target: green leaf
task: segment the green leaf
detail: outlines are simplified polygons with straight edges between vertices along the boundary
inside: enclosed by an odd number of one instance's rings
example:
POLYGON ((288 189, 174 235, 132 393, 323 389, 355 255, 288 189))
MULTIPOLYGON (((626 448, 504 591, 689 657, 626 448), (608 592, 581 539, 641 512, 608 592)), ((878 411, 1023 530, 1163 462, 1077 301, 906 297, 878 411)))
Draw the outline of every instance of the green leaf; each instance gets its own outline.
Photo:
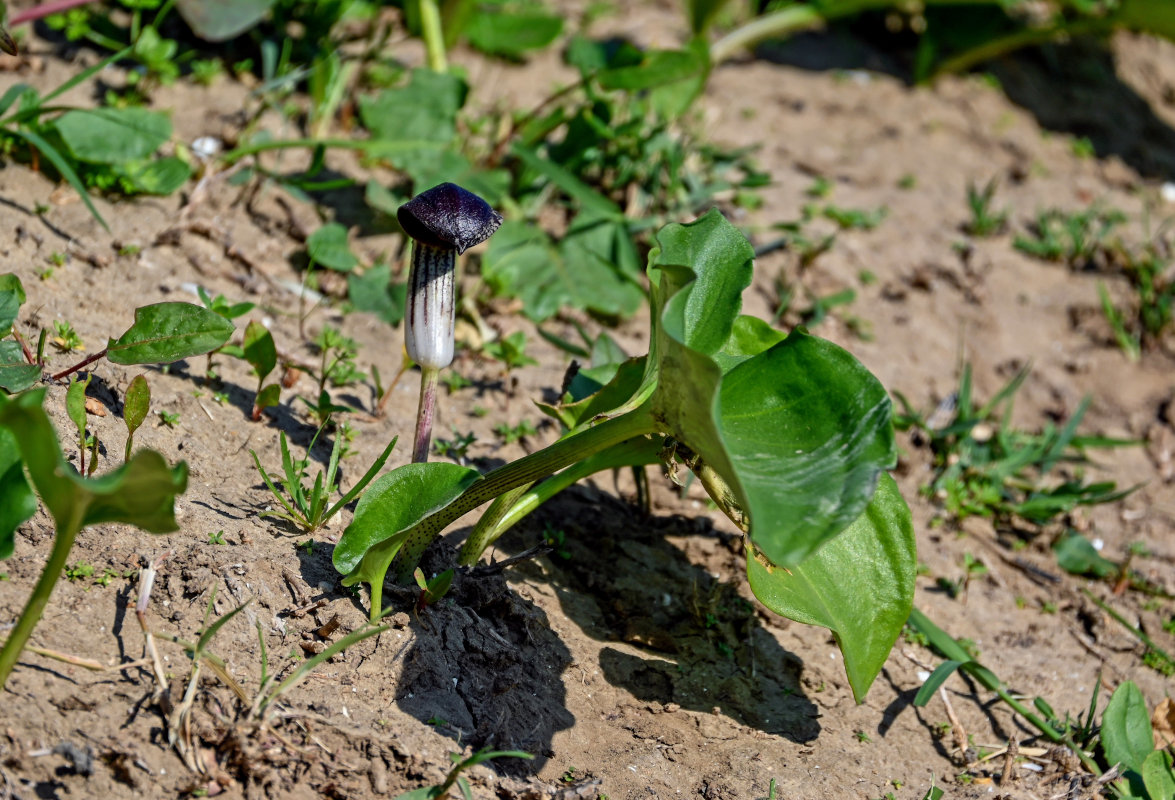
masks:
POLYGON ((0 274, 0 293, 12 293, 16 295, 19 304, 22 304, 28 300, 22 283, 19 277, 13 273, 0 274))
POLYGON ((10 291, 0 291, 0 336, 7 336, 16 320, 19 314, 19 310, 22 302, 16 292, 10 291))
POLYGON ((137 375, 130 383, 125 395, 123 413, 124 421, 131 436, 139 428, 148 415, 151 396, 150 388, 146 379, 143 375, 137 375))
POLYGON ((146 159, 171 137, 172 129, 171 122, 166 115, 140 108, 107 108, 68 111, 53 123, 68 151, 79 161, 97 164, 119 164, 146 159))
POLYGON ((636 91, 647 90, 695 77, 704 73, 707 67, 706 61, 695 53, 683 50, 671 51, 648 51, 640 64, 617 67, 600 71, 596 76, 601 87, 607 90, 619 90, 636 91))
POLYGON ((214 312, 193 304, 178 302, 164 302, 137 308, 135 312, 135 323, 117 340, 111 339, 107 346, 107 359, 113 363, 126 365, 139 364, 170 363, 182 359, 211 352, 227 342, 235 329, 233 324, 214 312))
POLYGON ((1172 766, 1172 755, 1164 750, 1156 750, 1144 759, 1141 770, 1143 782, 1150 800, 1175 800, 1175 771, 1172 766))
POLYGON ((313 262, 327 268, 342 272, 349 272, 359 265, 359 260, 351 251, 347 236, 347 229, 339 223, 329 223, 316 230, 307 240, 307 249, 309 257, 313 262))
POLYGON ((770 569, 753 557, 748 557, 748 575, 753 592, 766 607, 790 619, 831 629, 841 650, 848 679, 858 702, 862 701, 871 683, 881 669, 912 608, 916 563, 915 539, 909 511, 893 479, 884 474, 866 511, 849 527, 801 563, 787 569, 776 567, 770 569))
POLYGON ((273 383, 265 386, 257 393, 254 404, 255 411, 259 411, 266 408, 277 406, 280 401, 280 395, 282 387, 281 383, 273 383))
POLYGON ((629 316, 639 308, 643 300, 643 291, 634 280, 617 269, 621 238, 627 240, 628 233, 622 224, 598 218, 590 219, 585 214, 557 247, 544 232, 529 223, 507 220, 491 240, 482 263, 482 274, 495 292, 520 298, 526 317, 538 321, 549 318, 564 306, 608 315, 629 316))
POLYGON ((456 114, 464 105, 468 90, 467 84, 456 76, 438 73, 425 69, 415 69, 412 73, 409 85, 398 89, 386 89, 374 98, 362 97, 359 102, 361 120, 375 139, 394 141, 414 141, 444 143, 452 141, 456 132, 456 114))
POLYGON ((23 464, 15 436, 5 428, 0 427, 0 559, 8 558, 14 553, 15 530, 36 512, 37 505, 36 498, 24 474, 23 464))
POLYGON ((271 333, 264 325, 256 321, 251 321, 247 326, 244 334, 242 346, 244 358, 253 368, 254 372, 262 382, 277 366, 278 357, 275 343, 271 333))
POLYGON ((914 707, 924 707, 933 697, 935 693, 947 679, 953 673, 966 662, 953 660, 947 660, 939 665, 927 679, 917 693, 913 702, 914 707))
POLYGON ((540 13, 499 13, 478 13, 471 19, 464 32, 473 47, 487 54, 517 58, 527 51, 546 47, 554 41, 562 31, 562 18, 540 13))
POLYGON ((660 311, 653 344, 650 370, 660 370, 652 400, 654 416, 663 423, 665 432, 687 445, 727 482, 739 507, 750 516, 752 541, 773 564, 784 566, 796 565, 856 519, 867 505, 881 473, 896 461, 889 396, 879 382, 848 351, 798 330, 750 359, 735 354, 745 346, 752 350, 770 339, 762 330, 740 331, 741 343, 727 346, 733 334, 743 289, 750 283, 752 253, 743 236, 715 210, 690 225, 667 225, 658 236, 659 248, 650 253, 650 277, 654 307, 660 311), (716 355, 726 364, 737 363, 724 377, 716 355))
POLYGON ((0 388, 11 393, 21 392, 35 384, 41 378, 41 366, 34 364, 28 364, 24 357, 22 349, 16 341, 0 341, 0 388))
POLYGON ((1120 685, 1114 693, 1103 713, 1101 733, 1102 746, 1108 765, 1121 764, 1124 770, 1141 771, 1144 760, 1155 749, 1153 734, 1145 700, 1141 692, 1133 682, 1127 681, 1120 685))
POLYGON ((123 172, 138 193, 163 196, 171 194, 184 185, 191 175, 191 167, 180 158, 172 156, 148 161, 128 166, 123 172))
POLYGON ((178 11, 197 36, 209 42, 219 42, 234 38, 255 25, 266 15, 277 0, 177 0, 176 5, 178 11))
POLYGON ((482 476, 475 470, 444 462, 408 463, 373 481, 358 503, 353 520, 344 531, 332 555, 332 561, 338 571, 345 574, 344 585, 350 586, 362 581, 372 585, 373 593, 380 587, 395 555, 416 526, 432 513, 446 506, 482 476))
POLYGON ((348 296, 356 310, 371 313, 393 327, 401 322, 405 314, 407 286, 405 282, 391 283, 391 267, 386 263, 379 263, 359 275, 353 273, 348 276, 348 296))
POLYGON ((174 517, 174 497, 186 490, 187 468, 184 462, 170 469, 162 456, 154 451, 141 451, 127 464, 99 478, 84 479, 63 459, 54 427, 41 406, 46 390, 40 389, 8 399, 0 395, 0 426, 6 427, 16 439, 32 482, 46 507, 59 524, 76 524, 75 530, 89 525, 112 522, 127 523, 152 533, 168 533, 179 529, 174 517))
POLYGON ((1071 574, 1082 575, 1091 575, 1102 578, 1110 577, 1118 574, 1118 566, 1111 561, 1101 556, 1090 541, 1075 531, 1069 530, 1053 544, 1059 566, 1071 574))
MULTIPOLYGON (((25 128, 8 128, 7 132, 12 135, 23 139, 32 147, 41 153, 65 179, 78 194, 92 215, 106 231, 110 230, 108 225, 95 206, 87 191, 86 187, 70 162, 48 141, 33 131, 25 128)), ((110 58, 127 54, 125 49, 121 54, 116 54, 110 58)))
POLYGON ((87 375, 85 381, 78 381, 75 376, 70 376, 66 399, 66 405, 67 415, 73 423, 78 433, 79 440, 84 442, 86 425, 85 392, 92 378, 92 373, 87 375))

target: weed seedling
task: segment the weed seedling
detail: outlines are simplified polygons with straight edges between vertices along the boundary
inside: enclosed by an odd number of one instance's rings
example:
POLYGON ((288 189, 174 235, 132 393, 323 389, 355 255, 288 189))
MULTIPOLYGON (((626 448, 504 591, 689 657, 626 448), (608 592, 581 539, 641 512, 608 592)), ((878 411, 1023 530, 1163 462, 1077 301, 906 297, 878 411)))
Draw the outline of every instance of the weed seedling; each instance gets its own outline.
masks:
POLYGON ((170 412, 161 409, 157 411, 161 424, 171 429, 175 429, 180 424, 181 416, 178 412, 170 412))
POLYGON ((482 350, 485 355, 503 363, 508 371, 520 367, 539 363, 525 353, 526 341, 525 332, 517 331, 508 336, 485 344, 482 350))
POLYGON ((462 435, 454 428, 454 438, 450 439, 437 438, 433 444, 433 451, 438 457, 450 459, 461 465, 466 465, 468 449, 476 442, 477 437, 472 431, 462 435))
MULTIPOLYGON (((311 488, 304 486, 309 459, 293 460, 284 432, 279 434, 283 473, 285 478, 282 484, 284 491, 278 489, 273 480, 263 467, 255 451, 249 451, 266 485, 285 511, 264 511, 261 515, 286 520, 304 532, 313 533, 328 523, 336 513, 359 496, 383 466, 396 443, 394 438, 352 489, 333 505, 328 505, 331 496, 338 488, 338 467, 341 454, 342 439, 336 435, 325 474, 320 469, 311 488)), ((307 450, 308 454, 313 448, 324 428, 319 428, 307 450)))
POLYGON ((427 579, 422 569, 418 567, 414 572, 414 578, 420 590, 415 610, 418 614, 425 608, 436 603, 446 595, 450 588, 455 574, 453 569, 447 569, 431 579, 427 579))
POLYGON ((493 431, 501 437, 504 443, 511 444, 523 439, 536 435, 537 431, 533 423, 528 420, 523 420, 516 425, 512 426, 505 423, 501 423, 495 426, 493 431))
POLYGON ((222 530, 208 534, 208 544, 213 545, 226 545, 227 543, 224 538, 225 532, 222 530))
POLYGON ((1126 221, 1126 216, 1118 210, 1104 210, 1095 205, 1084 211, 1069 213, 1054 209, 1040 212, 1033 226, 1031 236, 1016 235, 1013 243, 1015 248, 1027 254, 1044 260, 1064 263, 1073 269, 1084 269, 1110 248, 1109 237, 1113 230, 1126 221))
POLYGON ((971 214, 971 218, 965 225, 965 231, 972 236, 981 237, 987 237, 1000 234, 1007 228, 1007 210, 995 211, 992 206, 994 197, 998 184, 998 180, 993 178, 986 183, 982 189, 970 182, 967 187, 967 204, 971 214))
POLYGON ((85 346, 83 341, 68 321, 53 321, 55 333, 50 343, 61 352, 66 353, 85 350, 85 346))

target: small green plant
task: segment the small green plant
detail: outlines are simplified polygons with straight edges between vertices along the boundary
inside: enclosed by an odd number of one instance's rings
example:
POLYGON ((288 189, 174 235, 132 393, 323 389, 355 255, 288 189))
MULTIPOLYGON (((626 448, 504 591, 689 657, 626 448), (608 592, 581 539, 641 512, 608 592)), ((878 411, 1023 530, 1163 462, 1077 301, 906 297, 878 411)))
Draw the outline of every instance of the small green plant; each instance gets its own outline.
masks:
POLYGON ((124 401, 123 418, 128 431, 124 454, 124 462, 130 460, 133 447, 135 433, 145 420, 148 414, 151 395, 149 386, 144 375, 139 375, 132 379, 127 389, 124 401))
POLYGON ((77 562, 76 564, 66 567, 64 571, 65 577, 72 582, 91 577, 94 573, 94 566, 86 562, 77 562))
POLYGON ((448 569, 436 575, 431 579, 427 579, 422 569, 418 567, 414 572, 414 578, 420 591, 416 605, 416 610, 419 614, 423 609, 438 602, 447 594, 451 586, 455 573, 453 569, 448 569))
POLYGON ((1040 212, 1033 225, 1031 235, 1016 235, 1013 244, 1016 249, 1026 254, 1049 261, 1064 263, 1073 269, 1085 269, 1112 249, 1110 234, 1127 220, 1121 211, 1103 209, 1096 204, 1083 211, 1069 212, 1053 209, 1040 212))
POLYGON ((521 367, 539 363, 525 353, 526 341, 525 332, 517 331, 496 341, 488 342, 483 346, 482 351, 485 355, 503 363, 508 371, 521 367))
POLYGON ((501 423, 493 427, 494 432, 500 436, 503 442, 507 444, 512 444, 526 438, 537 435, 537 429, 531 421, 527 420, 524 420, 513 426, 506 423, 501 423))
POLYGON ((971 218, 963 227, 968 234, 978 237, 988 237, 1000 234, 1007 228, 1007 211, 994 211, 993 206, 994 195, 998 186, 998 179, 992 178, 980 189, 974 183, 969 183, 966 190, 968 207, 971 213, 971 218))
POLYGON ((156 411, 160 419, 160 423, 170 429, 174 429, 181 423, 181 416, 179 412, 171 412, 161 409, 156 411))
POLYGON ((822 207, 810 207, 805 210, 805 215, 809 217, 821 216, 833 222, 842 230, 873 230, 888 216, 888 209, 884 207, 871 210, 844 208, 832 205, 826 205, 822 207))
POLYGON ((1146 701, 1137 685, 1127 680, 1116 689, 1103 713, 1100 737, 1101 747, 1107 766, 1118 765, 1122 776, 1114 786, 1121 796, 1130 796, 1147 800, 1165 800, 1175 795, 1175 771, 1171 753, 1163 748, 1156 748, 1146 701))
MULTIPOLYGON (((265 511, 261 515, 285 520, 306 533, 312 533, 323 527, 344 507, 358 497, 382 468, 398 440, 394 437, 357 483, 333 505, 328 505, 331 497, 338 489, 338 470, 342 439, 336 436, 325 473, 320 470, 309 490, 305 485, 310 457, 296 461, 291 455, 284 432, 279 434, 284 479, 281 491, 261 464, 255 451, 250 451, 261 477, 273 496, 277 499, 284 511, 265 511)), ((324 428, 319 428, 307 449, 307 453, 311 452, 324 428)))
POLYGON ((42 406, 46 390, 37 389, 9 398, 0 392, 0 474, 5 475, 0 502, 0 559, 13 554, 15 529, 35 513, 38 494, 56 524, 53 545, 44 569, 13 629, 0 649, 0 690, 4 685, 28 639, 44 611, 58 578, 65 573, 68 556, 79 533, 88 526, 114 522, 126 523, 154 533, 169 533, 178 529, 174 517, 174 498, 185 490, 187 483, 186 464, 171 469, 157 452, 142 451, 120 468, 100 477, 85 479, 63 459, 55 430, 42 406))
POLYGON ((1045 480, 1060 463, 1083 464, 1087 448, 1132 445, 1136 442, 1092 436, 1078 436, 1076 432, 1090 402, 1085 398, 1062 429, 1049 425, 1041 433, 1020 432, 1009 427, 1014 397, 1028 375, 1026 369, 1017 374, 988 402, 980 407, 973 402, 970 364, 964 366, 958 389, 947 406, 950 416, 945 422, 916 412, 899 392, 894 395, 905 410, 894 419, 899 430, 918 430, 934 455, 935 475, 925 492, 940 500, 947 515, 959 519, 978 514, 1005 523, 1014 516, 1040 526, 1079 506, 1113 502, 1129 494, 1134 489, 1119 490, 1113 481, 1087 483, 1078 472, 1050 485, 1045 480))
POLYGON ((225 534, 224 530, 208 533, 208 544, 213 545, 226 545, 227 543, 224 538, 225 534))
POLYGON ((1162 338, 1171 327, 1175 310, 1175 277, 1170 268, 1170 260, 1161 258, 1151 246, 1138 255, 1123 248, 1118 249, 1122 271, 1129 282, 1133 293, 1129 303, 1123 307, 1116 306, 1104 285, 1099 283, 1098 289, 1103 312, 1113 331, 1116 342, 1131 360, 1138 360, 1143 350, 1157 347, 1162 338))
POLYGON ((68 321, 54 321, 54 335, 50 343, 62 353, 67 353, 86 349, 83 340, 68 321))
POLYGON ((477 440, 477 436, 471 431, 461 435, 455 428, 452 439, 437 438, 433 444, 433 453, 441 458, 448 458, 463 466, 467 460, 468 450, 477 440))

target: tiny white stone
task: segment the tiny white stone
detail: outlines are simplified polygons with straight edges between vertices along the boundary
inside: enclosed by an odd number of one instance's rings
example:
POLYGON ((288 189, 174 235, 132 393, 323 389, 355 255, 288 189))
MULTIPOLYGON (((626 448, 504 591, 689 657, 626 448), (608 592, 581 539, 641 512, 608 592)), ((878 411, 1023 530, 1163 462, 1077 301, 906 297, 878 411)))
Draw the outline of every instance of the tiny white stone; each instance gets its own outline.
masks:
POLYGON ((931 672, 924 670, 917 670, 916 676, 921 683, 925 683, 925 681, 929 679, 931 672))
POLYGON ((223 148, 223 143, 220 139, 210 136, 202 136, 193 141, 192 146, 192 151, 194 155, 201 160, 207 160, 215 156, 221 152, 223 148))
POLYGON ((1160 193, 1163 200, 1168 203, 1175 203, 1175 182, 1167 182, 1161 185, 1160 193))
POLYGON ((1100 552, 1104 547, 1104 540, 1100 538, 1094 538, 1091 543, 1094 549, 1100 552))

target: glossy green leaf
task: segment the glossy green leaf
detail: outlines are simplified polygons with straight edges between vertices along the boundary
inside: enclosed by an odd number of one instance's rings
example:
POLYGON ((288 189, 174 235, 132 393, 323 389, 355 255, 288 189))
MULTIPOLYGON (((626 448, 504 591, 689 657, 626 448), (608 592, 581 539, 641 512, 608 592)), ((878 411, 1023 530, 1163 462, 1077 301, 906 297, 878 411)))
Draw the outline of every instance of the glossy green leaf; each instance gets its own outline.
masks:
POLYGON ((275 342, 269 330, 262 323, 252 320, 247 326, 243 338, 242 347, 244 358, 252 367, 259 380, 264 380, 277 366, 278 356, 275 342))
POLYGON ((406 282, 392 283, 391 278, 391 266, 386 263, 379 263, 359 275, 353 273, 348 276, 348 297, 356 310, 371 313, 388 324, 394 326, 399 324, 405 315, 407 287, 406 282))
POLYGON ((1164 750, 1156 750, 1146 757, 1142 764, 1141 773, 1143 782, 1150 800, 1175 800, 1175 771, 1172 766, 1172 755, 1164 750))
POLYGON ((37 507, 36 498, 25 476, 22 461, 16 439, 6 428, 0 427, 0 559, 9 558, 14 550, 15 531, 19 526, 32 517, 37 507))
POLYGON ((948 678, 960 667, 967 662, 952 660, 947 660, 939 665, 918 690, 913 703, 914 707, 924 707, 948 678))
POLYGON ((148 414, 151 397, 150 389, 146 378, 141 374, 131 380, 125 395, 123 413, 124 421, 130 434, 134 433, 145 420, 148 414))
POLYGON ((53 123, 66 148, 73 157, 80 161, 97 164, 119 164, 146 159, 170 138, 172 131, 171 121, 164 114, 141 108, 106 108, 67 111, 53 123))
POLYGON ((1053 547, 1059 566, 1066 571, 1078 575, 1091 575, 1103 578, 1118 574, 1118 565, 1102 556, 1088 539, 1075 531, 1070 530, 1055 541, 1053 547))
POLYGON ((92 377, 92 373, 83 381, 76 380, 76 376, 70 376, 66 397, 66 408, 67 414, 78 433, 79 441, 84 442, 86 423, 85 394, 92 377))
POLYGON ((353 585, 361 581, 371 585, 376 597, 392 560, 419 523, 434 512, 446 506, 482 476, 475 470, 444 462, 426 462, 403 465, 373 481, 358 503, 353 520, 344 531, 332 555, 333 564, 338 571, 345 574, 344 585, 353 585))
POLYGON ((16 439, 29 474, 40 498, 59 525, 76 524, 76 529, 95 524, 113 522, 130 524, 152 533, 166 533, 178 530, 174 515, 174 498, 187 488, 187 464, 169 467, 161 455, 153 451, 142 451, 125 465, 99 478, 83 479, 63 458, 54 428, 41 406, 45 389, 40 389, 7 399, 0 395, 0 426, 6 427, 16 439))
POLYGON ((338 223, 329 223, 316 230, 307 240, 307 249, 310 260, 323 267, 342 272, 351 272, 360 262, 350 249, 346 228, 338 223))
POLYGON ((135 324, 116 340, 111 339, 107 346, 107 359, 113 363, 126 365, 139 364, 168 363, 213 351, 227 342, 234 330, 234 324, 214 312, 193 304, 178 302, 165 302, 137 308, 135 312, 135 324))
POLYGON ((280 383, 273 383, 265 386, 257 393, 254 404, 255 411, 258 411, 279 405, 280 397, 282 387, 280 383))
POLYGON ((665 424, 664 431, 689 447, 726 480, 739 506, 750 516, 752 541, 772 563, 782 566, 796 565, 856 519, 867 505, 881 473, 896 461, 889 395, 879 383, 848 351, 798 330, 750 359, 737 354, 743 346, 753 349, 772 338, 758 327, 742 322, 741 343, 729 346, 738 314, 741 293, 750 281, 752 251, 742 235, 714 210, 690 225, 668 225, 657 238, 661 247, 650 254, 650 277, 655 307, 662 309, 654 347, 659 386, 653 396, 654 415, 665 424), (733 367, 725 376, 714 355, 733 367))
POLYGON ((219 42, 234 38, 255 25, 266 15, 277 0, 177 0, 176 5, 178 11, 197 36, 209 42, 219 42))
POLYGON ((35 364, 29 364, 25 359, 21 346, 14 340, 0 341, 0 389, 12 393, 22 392, 35 384, 41 378, 41 367, 35 364))
POLYGON ((517 58, 527 51, 544 48, 553 42, 562 31, 563 23, 560 17, 539 13, 499 13, 476 13, 465 28, 464 33, 473 47, 487 54, 517 58))
POLYGON ((914 534, 909 511, 893 479, 884 473, 866 511, 846 529, 798 565, 787 568, 769 568, 753 557, 748 557, 748 575, 753 592, 770 610, 797 621, 831 629, 843 654, 847 676, 857 701, 861 701, 884 663, 911 611, 917 560, 914 534))
POLYGON ((1108 765, 1121 764, 1124 770, 1141 771, 1144 760, 1155 749, 1154 738, 1145 700, 1137 685, 1127 680, 1117 688, 1103 712, 1101 735, 1102 746, 1108 765))
POLYGON ((22 301, 16 291, 8 291, 0 290, 0 334, 7 335, 17 318, 22 301))

